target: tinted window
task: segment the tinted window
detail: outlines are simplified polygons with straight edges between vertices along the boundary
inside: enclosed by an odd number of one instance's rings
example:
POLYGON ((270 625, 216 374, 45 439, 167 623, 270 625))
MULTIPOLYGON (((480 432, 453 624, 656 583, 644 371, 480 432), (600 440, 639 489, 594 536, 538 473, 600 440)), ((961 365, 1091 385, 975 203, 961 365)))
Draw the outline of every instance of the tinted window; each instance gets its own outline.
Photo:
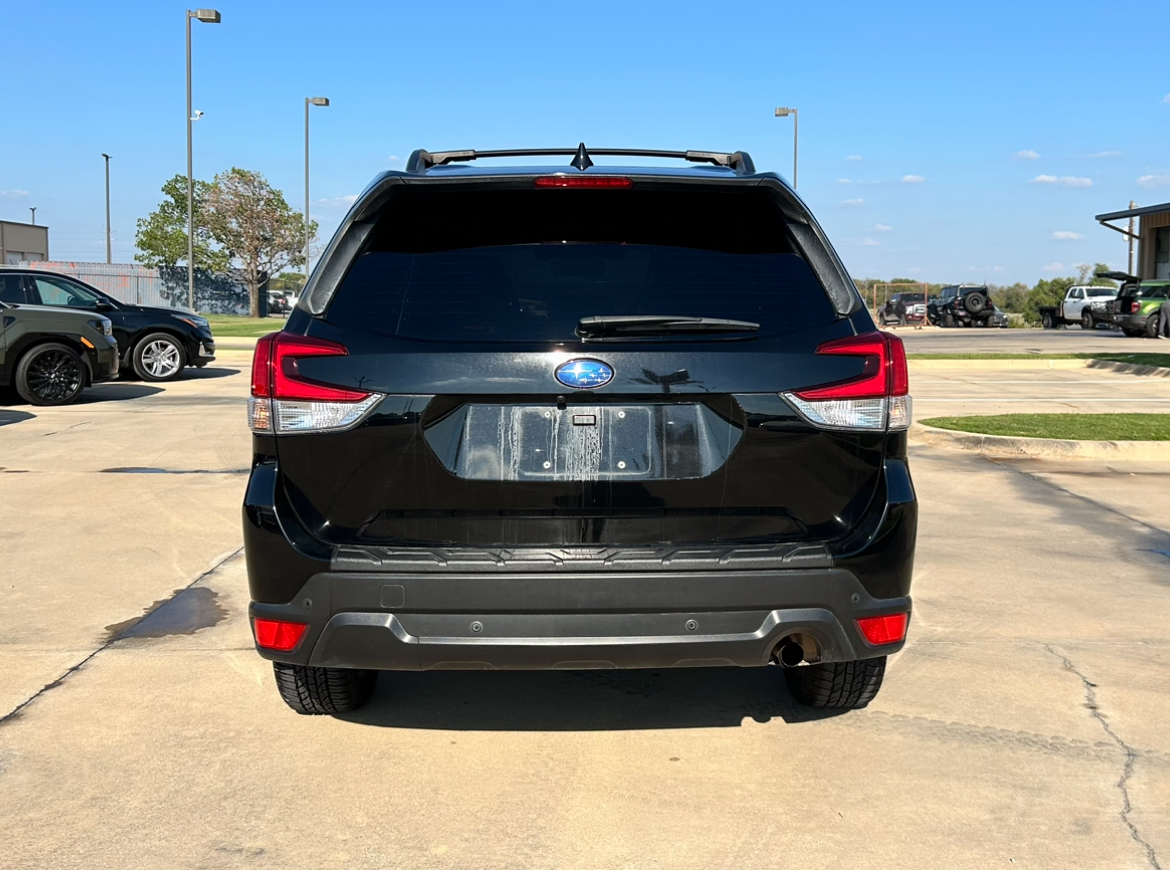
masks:
POLYGON ((1086 294, 1091 298, 1100 297, 1111 297, 1116 295, 1117 291, 1111 288, 1099 287, 1090 287, 1085 290, 1086 294))
POLYGON ((90 308, 101 299, 97 294, 75 283, 59 279, 47 279, 37 277, 35 281, 35 286, 40 298, 40 303, 48 306, 90 308))
POLYGON ((0 274, 0 301, 15 304, 23 303, 26 301, 22 281, 22 277, 18 275, 8 275, 0 274))
POLYGON ((325 315, 331 323, 405 337, 460 341, 573 340, 579 318, 601 315, 667 315, 715 317, 757 322, 764 333, 830 323, 837 317, 824 291, 806 262, 792 250, 781 214, 754 191, 733 193, 620 191, 496 191, 464 194, 408 195, 382 219, 366 252, 353 265, 325 315))

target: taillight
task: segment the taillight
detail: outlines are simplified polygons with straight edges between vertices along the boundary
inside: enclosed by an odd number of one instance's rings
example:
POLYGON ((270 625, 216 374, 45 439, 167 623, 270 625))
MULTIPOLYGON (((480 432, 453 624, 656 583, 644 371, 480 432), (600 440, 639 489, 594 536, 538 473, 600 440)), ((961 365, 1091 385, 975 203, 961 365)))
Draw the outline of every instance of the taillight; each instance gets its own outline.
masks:
POLYGON ((585 188, 624 189, 632 187, 632 180, 628 177, 591 175, 557 175, 534 178, 534 186, 541 188, 585 188))
POLYGON ((831 428, 877 430, 886 429, 906 429, 910 424, 912 401, 909 395, 908 365, 904 346, 900 338, 889 333, 873 332, 829 341, 817 348, 816 355, 844 355, 864 358, 861 375, 839 383, 782 394, 809 422, 831 428))
POLYGON ((379 394, 326 384, 303 377, 299 369, 299 360, 310 357, 347 356, 349 350, 340 343, 311 337, 279 332, 264 336, 257 343, 252 366, 252 397, 249 401, 249 424, 253 431, 265 433, 317 432, 348 428, 356 423, 383 397, 379 394))
POLYGON ((297 646, 308 627, 303 623, 256 618, 253 621, 255 639, 257 644, 260 648, 282 652, 289 652, 297 646))
POLYGON ((1130 301, 1130 306, 1129 313, 1135 314, 1140 312, 1140 302, 1136 299, 1130 301))
POLYGON ((879 645, 895 643, 905 639, 908 621, 908 613, 903 612, 889 615, 861 618, 856 621, 859 628, 868 643, 872 645, 879 645))

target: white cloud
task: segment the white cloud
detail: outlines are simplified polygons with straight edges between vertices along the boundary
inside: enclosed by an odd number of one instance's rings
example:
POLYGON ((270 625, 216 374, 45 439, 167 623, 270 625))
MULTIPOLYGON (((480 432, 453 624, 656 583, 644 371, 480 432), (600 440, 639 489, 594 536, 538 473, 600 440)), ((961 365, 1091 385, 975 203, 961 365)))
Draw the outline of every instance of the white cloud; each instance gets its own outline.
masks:
POLYGON ((1059 262, 1053 262, 1043 267, 1043 271, 1048 272, 1062 272, 1065 270, 1065 266, 1059 262))
POLYGON ((1003 267, 999 266, 995 266, 992 271, 995 272, 1001 272, 1005 271, 1003 267))
POLYGON ((860 198, 854 199, 848 199, 840 201, 839 205, 850 206, 860 206, 864 205, 864 199, 860 198))
POLYGON ((389 162, 400 162, 401 158, 396 155, 392 155, 388 158, 389 162))
POLYGON ((1082 177, 1064 176, 1058 177, 1050 175, 1040 175, 1032 179, 1032 183, 1059 185, 1069 187, 1092 187, 1092 179, 1082 177))
POLYGON ((1143 175, 1137 179, 1137 183, 1142 186, 1148 188, 1154 188, 1166 186, 1170 186, 1170 174, 1165 173, 1155 174, 1143 175))
POLYGON ((0 190, 0 197, 5 198, 20 198, 29 196, 30 191, 18 189, 13 189, 9 190, 0 190))
POLYGON ((1037 152, 1030 149, 1026 149, 1017 152, 1013 154, 1013 159, 1018 160, 1027 160, 1029 161, 1039 159, 1041 155, 1037 152))
POLYGON ((923 176, 915 175, 906 175, 902 178, 902 182, 909 184, 921 183, 925 181, 925 178, 923 176))
POLYGON ((872 239, 867 237, 859 243, 861 247, 862 246, 869 247, 880 246, 880 243, 872 239))
POLYGON ((1086 155, 1089 158, 1093 159, 1102 158, 1106 158, 1122 156, 1123 152, 1119 150, 1112 150, 1108 151, 1104 151, 1086 155))
POLYGON ((1170 94, 1168 94, 1163 98, 1162 102, 1168 105, 1170 105, 1170 94))
POLYGON ((859 155, 850 155, 845 158, 846 161, 854 162, 861 161, 863 158, 859 155))
POLYGON ((315 205, 325 208, 332 208, 339 209, 344 208, 348 209, 358 198, 355 193, 350 195, 343 195, 325 198, 314 201, 315 205))
POLYGON ((837 179, 837 183, 842 184, 851 184, 853 183, 852 179, 845 178, 837 179))
POLYGON ((1052 239, 1057 240, 1080 240, 1084 238, 1083 234, 1071 231, 1054 231, 1051 236, 1052 239))
POLYGON ((880 233, 893 232, 893 227, 885 225, 879 223, 874 226, 873 231, 880 233))

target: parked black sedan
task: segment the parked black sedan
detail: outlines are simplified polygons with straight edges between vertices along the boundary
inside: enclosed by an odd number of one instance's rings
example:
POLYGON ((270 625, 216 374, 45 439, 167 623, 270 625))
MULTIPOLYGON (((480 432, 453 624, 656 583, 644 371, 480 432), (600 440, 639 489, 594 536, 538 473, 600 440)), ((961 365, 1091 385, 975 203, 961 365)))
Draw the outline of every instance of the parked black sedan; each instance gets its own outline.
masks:
POLYGON ((73 277, 41 270, 5 268, 4 301, 8 303, 82 309, 98 312, 112 320, 114 336, 122 353, 122 366, 146 381, 167 381, 177 378, 186 366, 202 367, 214 359, 215 346, 208 322, 205 318, 179 309, 136 305, 120 301, 73 277), (20 281, 10 280, 19 275, 20 281))

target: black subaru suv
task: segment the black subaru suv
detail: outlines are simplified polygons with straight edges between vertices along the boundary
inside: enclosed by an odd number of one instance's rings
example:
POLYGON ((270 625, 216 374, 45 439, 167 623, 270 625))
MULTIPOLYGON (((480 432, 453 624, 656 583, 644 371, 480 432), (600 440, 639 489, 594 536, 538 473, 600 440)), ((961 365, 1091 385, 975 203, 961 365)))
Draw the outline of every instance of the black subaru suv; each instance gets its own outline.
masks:
POLYGON ((261 339, 255 352, 249 409, 254 455, 243 515, 254 637, 259 654, 273 661, 280 695, 301 714, 352 711, 370 697, 378 670, 620 668, 780 665, 793 696, 816 707, 863 707, 879 691, 887 656, 904 644, 918 509, 906 459, 911 407, 904 346, 876 328, 848 275, 805 205, 777 174, 757 173, 747 153, 603 150, 591 156, 682 159, 695 165, 597 166, 583 145, 578 150, 414 152, 404 171, 382 173, 360 196, 325 252, 284 330, 261 339), (574 156, 568 165, 491 165, 485 158, 574 156))
POLYGON ((0 301, 24 305, 42 305, 99 312, 113 323, 113 334, 122 352, 122 366, 146 381, 160 382, 173 380, 181 375, 186 366, 204 367, 215 358, 215 344, 207 318, 179 309, 137 305, 117 300, 94 287, 73 277, 43 270, 0 267, 7 277, 6 290, 0 301))

